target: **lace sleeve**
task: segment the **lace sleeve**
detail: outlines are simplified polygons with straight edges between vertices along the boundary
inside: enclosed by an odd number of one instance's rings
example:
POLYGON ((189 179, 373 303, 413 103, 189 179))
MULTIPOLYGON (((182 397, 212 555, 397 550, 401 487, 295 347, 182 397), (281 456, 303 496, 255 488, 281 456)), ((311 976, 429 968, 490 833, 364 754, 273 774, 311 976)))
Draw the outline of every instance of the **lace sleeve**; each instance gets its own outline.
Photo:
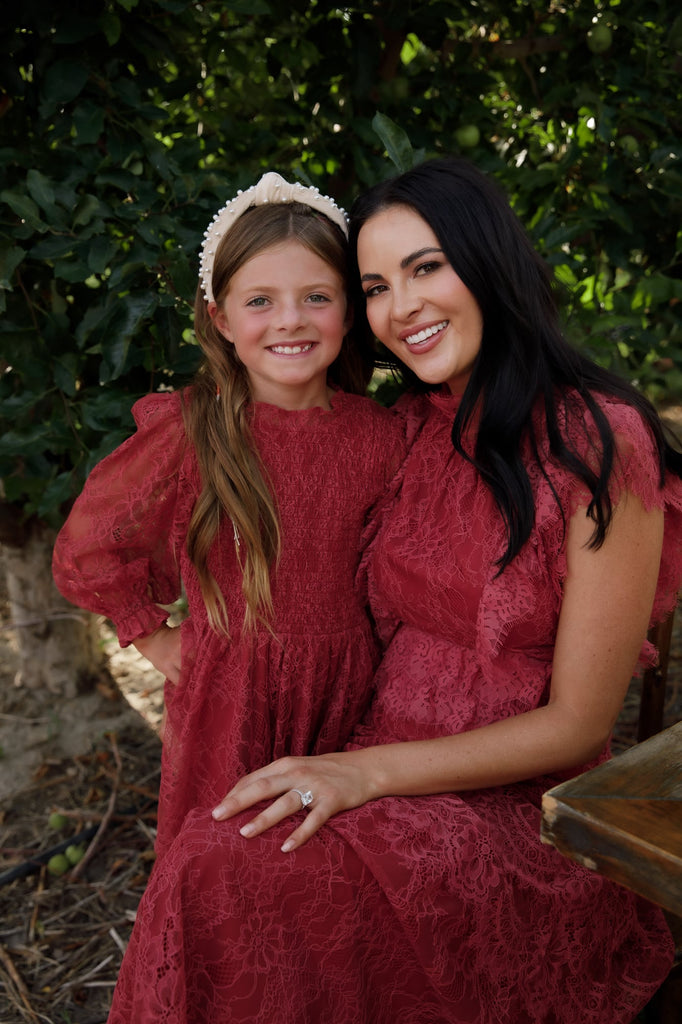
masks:
MULTIPOLYGON (((609 419, 615 438, 617 452, 609 488, 611 500, 615 504, 625 491, 636 495, 647 509, 662 508, 665 514, 663 548, 651 623, 659 622, 675 607, 682 579, 682 480, 668 472, 661 487, 656 444, 649 428, 634 407, 612 400, 602 399, 602 407, 609 419)), ((569 515, 579 506, 587 504, 590 497, 586 487, 567 474, 558 490, 562 504, 569 515)), ((582 456, 589 459, 594 447, 595 428, 589 416, 585 416, 579 426, 572 426, 572 438, 582 456)))
POLYGON ((181 465, 187 448, 178 395, 151 395, 137 402, 133 410, 138 432, 95 467, 58 536, 53 555, 53 575, 59 591, 74 604, 110 618, 116 624, 120 643, 124 646, 159 627, 167 618, 167 612, 158 605, 173 603, 180 594, 179 560, 173 548, 173 527, 181 465))

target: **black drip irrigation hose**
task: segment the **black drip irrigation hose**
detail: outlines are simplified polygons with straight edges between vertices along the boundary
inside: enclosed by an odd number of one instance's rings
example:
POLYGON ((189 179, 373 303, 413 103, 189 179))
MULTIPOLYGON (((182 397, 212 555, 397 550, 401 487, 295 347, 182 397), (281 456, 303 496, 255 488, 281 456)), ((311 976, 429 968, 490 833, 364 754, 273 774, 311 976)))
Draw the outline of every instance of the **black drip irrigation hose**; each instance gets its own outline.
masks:
POLYGON ((63 841, 57 845, 43 852, 37 854, 33 857, 0 874, 0 887, 36 872, 56 854, 64 853, 69 846, 90 840, 98 830, 99 825, 93 825, 83 830, 78 834, 63 841))
MULTIPOLYGON (((0 875, 0 887, 39 871, 42 866, 47 863, 54 855, 64 853, 69 846, 87 842, 92 839, 99 829, 100 824, 89 826, 74 836, 68 838, 58 844, 43 852, 37 853, 29 859, 9 869, 0 875)), ((129 809, 121 813, 132 818, 141 813, 142 808, 129 805, 129 809)))

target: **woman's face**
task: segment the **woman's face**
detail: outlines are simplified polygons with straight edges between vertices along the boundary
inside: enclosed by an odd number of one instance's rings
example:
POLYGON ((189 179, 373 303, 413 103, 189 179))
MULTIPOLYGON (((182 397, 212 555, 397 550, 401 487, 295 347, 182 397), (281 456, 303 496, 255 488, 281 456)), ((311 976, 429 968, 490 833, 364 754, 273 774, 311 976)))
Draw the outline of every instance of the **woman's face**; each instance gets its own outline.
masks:
POLYGON ((369 322, 377 338, 423 381, 430 384, 447 384, 454 395, 462 393, 468 381, 481 344, 484 321, 478 304, 445 257, 436 236, 426 221, 409 206, 397 205, 378 212, 365 223, 359 232, 357 254, 369 322))

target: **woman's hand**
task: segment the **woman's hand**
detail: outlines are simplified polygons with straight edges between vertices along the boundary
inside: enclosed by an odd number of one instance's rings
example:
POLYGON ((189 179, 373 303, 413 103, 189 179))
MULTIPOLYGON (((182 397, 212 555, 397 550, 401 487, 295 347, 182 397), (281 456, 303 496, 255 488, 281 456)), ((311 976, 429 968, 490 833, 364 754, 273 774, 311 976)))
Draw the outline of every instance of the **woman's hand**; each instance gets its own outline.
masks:
POLYGON ((256 836, 304 807, 302 795, 312 794, 306 817, 281 846, 282 852, 290 852, 303 844, 331 817, 340 811, 360 806, 379 794, 372 791, 366 764, 368 751, 351 751, 308 757, 288 757, 280 759, 242 778, 228 793, 213 811, 215 820, 225 820, 255 804, 267 800, 275 801, 239 830, 244 837, 256 836))
POLYGON ((140 637, 133 641, 135 648, 160 672, 172 683, 177 684, 180 678, 181 662, 181 628, 172 628, 165 624, 146 637, 140 637))

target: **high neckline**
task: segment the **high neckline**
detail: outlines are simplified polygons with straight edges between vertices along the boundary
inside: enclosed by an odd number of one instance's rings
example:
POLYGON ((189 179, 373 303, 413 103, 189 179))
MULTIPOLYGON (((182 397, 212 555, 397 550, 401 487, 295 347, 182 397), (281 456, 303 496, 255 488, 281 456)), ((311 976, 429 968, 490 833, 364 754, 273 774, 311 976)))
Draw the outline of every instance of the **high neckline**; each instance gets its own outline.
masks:
POLYGON ((297 424, 306 423, 321 417, 330 417, 336 414, 344 403, 345 393, 334 388, 330 396, 330 408, 326 409, 320 406, 313 406, 301 409, 286 409, 277 405, 262 401, 252 401, 249 407, 253 418, 259 421, 297 424))
POLYGON ((442 385, 440 389, 436 391, 427 392, 427 399, 434 408, 448 417, 454 417, 459 408, 462 398, 462 394, 453 394, 446 385, 442 385))

